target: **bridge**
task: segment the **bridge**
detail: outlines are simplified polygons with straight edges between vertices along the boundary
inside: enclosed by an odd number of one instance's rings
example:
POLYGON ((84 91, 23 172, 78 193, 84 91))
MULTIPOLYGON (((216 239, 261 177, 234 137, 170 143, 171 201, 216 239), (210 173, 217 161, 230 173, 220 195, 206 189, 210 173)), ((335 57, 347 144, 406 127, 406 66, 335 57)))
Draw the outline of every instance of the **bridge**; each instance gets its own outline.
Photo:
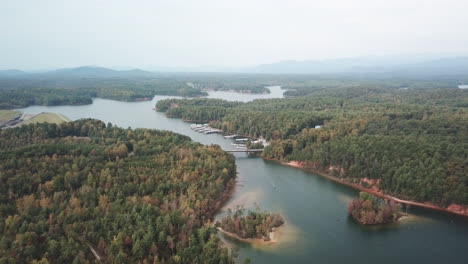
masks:
POLYGON ((247 153, 258 152, 263 152, 263 149, 245 149, 241 150, 224 150, 227 152, 243 152, 247 153))

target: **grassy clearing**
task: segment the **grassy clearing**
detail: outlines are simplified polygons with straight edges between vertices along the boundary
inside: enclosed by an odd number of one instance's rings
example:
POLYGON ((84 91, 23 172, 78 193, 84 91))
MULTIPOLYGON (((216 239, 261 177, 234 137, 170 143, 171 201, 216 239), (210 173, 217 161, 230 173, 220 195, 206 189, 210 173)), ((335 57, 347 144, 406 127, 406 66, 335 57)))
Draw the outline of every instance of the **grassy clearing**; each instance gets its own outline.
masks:
POLYGON ((60 124, 61 123, 70 121, 69 119, 61 115, 54 113, 41 113, 30 119, 22 123, 23 124, 41 123, 43 122, 60 124))
POLYGON ((19 112, 18 111, 4 110, 0 110, 0 122, 8 121, 9 120, 16 116, 19 112))

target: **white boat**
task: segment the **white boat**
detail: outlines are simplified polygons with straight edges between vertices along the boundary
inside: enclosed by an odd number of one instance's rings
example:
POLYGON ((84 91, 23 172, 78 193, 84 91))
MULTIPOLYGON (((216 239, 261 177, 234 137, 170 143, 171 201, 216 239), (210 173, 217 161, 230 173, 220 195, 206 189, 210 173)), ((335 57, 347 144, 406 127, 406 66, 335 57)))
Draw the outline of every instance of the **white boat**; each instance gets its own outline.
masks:
POLYGON ((213 130, 202 132, 205 134, 210 134, 221 133, 221 131, 215 129, 213 130))
POLYGON ((202 133, 205 134, 222 133, 222 130, 214 128, 209 127, 209 125, 207 124, 192 124, 191 123, 190 128, 196 132, 202 133))

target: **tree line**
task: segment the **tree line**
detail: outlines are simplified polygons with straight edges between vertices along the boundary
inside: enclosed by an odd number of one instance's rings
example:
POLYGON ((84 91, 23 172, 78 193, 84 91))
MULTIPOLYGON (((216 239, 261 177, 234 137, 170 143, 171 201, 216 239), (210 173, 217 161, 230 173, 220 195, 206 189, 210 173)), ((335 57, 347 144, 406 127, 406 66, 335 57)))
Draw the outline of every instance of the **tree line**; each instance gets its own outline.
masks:
POLYGON ((26 107, 32 105, 43 105, 47 106, 64 105, 76 105, 91 104, 94 97, 123 101, 137 101, 150 99, 157 95, 192 97, 208 96, 208 90, 223 91, 235 91, 245 93, 270 93, 266 86, 276 83, 264 77, 253 75, 219 74, 176 74, 148 73, 140 76, 134 75, 115 75, 110 76, 95 74, 65 75, 58 72, 52 74, 28 74, 11 77, 0 76, 0 109, 9 109, 26 107))
POLYGON ((23 79, 0 79, 0 109, 8 109, 26 107, 32 105, 43 105, 47 106, 64 105, 76 105, 91 104, 94 97, 123 101, 129 101, 150 100, 156 95, 166 95, 190 97, 199 96, 206 96, 207 93, 195 88, 188 86, 185 82, 177 80, 154 79, 144 78, 131 79, 119 78, 56 78, 40 79, 29 78, 23 79))
MULTIPOLYGON (((115 72, 110 75, 95 73, 68 74, 58 71, 54 73, 34 74, 28 74, 12 77, 0 76, 0 109, 9 109, 25 107, 32 105, 74 105, 91 104, 94 97, 124 101, 133 101, 146 100, 156 95, 164 95, 190 97, 206 96, 208 91, 234 91, 244 93, 270 93, 268 86, 279 85, 286 89, 285 96, 290 97, 308 96, 321 97, 327 96, 353 98, 367 96, 367 100, 381 100, 385 95, 385 100, 406 100, 410 97, 414 102, 437 99, 435 103, 442 104, 452 103, 457 106, 468 106, 463 100, 454 100, 453 94, 457 89, 446 90, 447 87, 456 88, 459 81, 468 82, 467 76, 443 76, 427 78, 410 78, 365 76, 351 77, 347 76, 313 75, 286 75, 216 73, 150 73, 140 74, 123 73, 119 75, 115 72), (431 98, 427 98, 405 95, 417 93, 425 89, 430 89, 439 92, 430 94, 431 98), (367 90, 367 94, 362 92, 363 88, 367 90)), ((429 94, 423 92, 422 96, 429 94)))

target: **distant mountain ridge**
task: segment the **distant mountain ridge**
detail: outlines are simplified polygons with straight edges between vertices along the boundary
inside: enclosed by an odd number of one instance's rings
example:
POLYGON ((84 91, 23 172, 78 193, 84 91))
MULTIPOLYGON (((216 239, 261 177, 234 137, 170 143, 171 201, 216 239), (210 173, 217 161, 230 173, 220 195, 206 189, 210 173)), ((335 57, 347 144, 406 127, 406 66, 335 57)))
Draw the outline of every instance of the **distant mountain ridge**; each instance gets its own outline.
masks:
POLYGON ((316 60, 300 61, 286 61, 256 66, 246 70, 253 73, 288 74, 318 74, 341 73, 390 73, 413 74, 468 74, 468 57, 455 57, 453 58, 442 58, 423 61, 413 61, 409 60, 401 62, 382 59, 363 59, 361 58, 347 59, 324 60, 320 61, 316 60))
POLYGON ((116 70, 108 68, 95 66, 82 66, 74 68, 63 68, 55 70, 43 72, 27 72, 19 70, 14 69, 10 70, 6 70, 0 71, 0 77, 9 78, 24 77, 49 78, 105 78, 128 77, 149 77, 157 74, 156 73, 139 69, 123 70, 116 70))
POLYGON ((114 77, 125 76, 129 77, 133 76, 137 77, 153 75, 153 72, 145 71, 140 69, 124 70, 116 70, 102 67, 94 66, 80 66, 82 67, 60 69, 50 72, 42 73, 42 75, 57 75, 67 77, 114 77))
POLYGON ((0 70, 0 76, 7 76, 5 77, 13 76, 17 76, 27 74, 26 72, 20 70, 14 69, 10 69, 8 70, 0 70))
POLYGON ((0 71, 0 77, 12 78, 25 76, 30 77, 43 77, 86 78, 149 77, 160 75, 162 73, 172 74, 185 73, 237 73, 260 74, 373 74, 376 76, 402 76, 419 75, 423 76, 428 75, 468 75, 468 56, 439 57, 432 55, 421 55, 411 55, 377 56, 320 60, 307 60, 301 61, 291 60, 248 67, 227 68, 213 66, 209 67, 167 67, 151 68, 152 72, 141 69, 119 70, 96 66, 84 66, 72 68, 64 68, 51 71, 43 72, 30 73, 15 69, 0 71))

